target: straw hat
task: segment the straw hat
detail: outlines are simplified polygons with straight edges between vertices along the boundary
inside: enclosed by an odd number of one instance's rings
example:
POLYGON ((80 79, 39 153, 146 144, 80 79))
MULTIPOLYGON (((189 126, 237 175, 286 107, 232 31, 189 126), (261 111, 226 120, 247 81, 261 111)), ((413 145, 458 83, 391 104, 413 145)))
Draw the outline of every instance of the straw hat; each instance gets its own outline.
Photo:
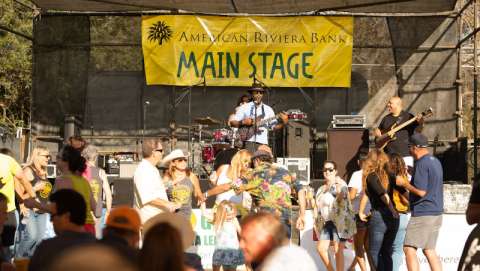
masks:
POLYGON ((192 246, 195 238, 195 234, 193 230, 192 226, 189 220, 185 217, 181 215, 174 213, 165 212, 157 215, 146 221, 143 227, 143 231, 142 236, 145 237, 149 230, 154 226, 160 223, 168 223, 173 227, 179 232, 182 239, 183 247, 184 250, 192 246))
POLYGON ((163 159, 161 162, 162 165, 165 165, 172 161, 176 159, 182 158, 186 158, 185 159, 189 156, 188 152, 186 155, 181 149, 176 149, 171 152, 165 157, 163 159))

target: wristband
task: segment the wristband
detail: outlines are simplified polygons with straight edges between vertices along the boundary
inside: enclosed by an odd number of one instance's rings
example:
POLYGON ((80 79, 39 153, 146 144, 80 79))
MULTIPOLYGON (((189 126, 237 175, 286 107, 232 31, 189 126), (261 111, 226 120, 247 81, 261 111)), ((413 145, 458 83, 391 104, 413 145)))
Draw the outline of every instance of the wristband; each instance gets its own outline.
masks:
POLYGON ((204 193, 204 197, 207 198, 208 198, 208 191, 204 193))

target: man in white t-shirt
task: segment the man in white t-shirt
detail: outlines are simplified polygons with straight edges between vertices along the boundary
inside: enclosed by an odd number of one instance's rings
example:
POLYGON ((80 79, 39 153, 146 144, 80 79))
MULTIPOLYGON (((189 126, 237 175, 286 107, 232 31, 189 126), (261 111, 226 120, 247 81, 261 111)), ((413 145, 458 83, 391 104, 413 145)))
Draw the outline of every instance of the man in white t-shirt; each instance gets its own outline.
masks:
MULTIPOLYGON (((281 129, 288 120, 288 116, 282 113, 279 114, 279 118, 275 118, 275 114, 272 108, 262 102, 262 99, 265 91, 261 85, 254 83, 252 87, 248 90, 252 96, 252 101, 242 105, 237 109, 234 117, 229 122, 230 126, 238 128, 249 127, 254 129, 252 135, 243 139, 243 148, 247 149, 253 153, 257 150, 258 146, 263 145, 268 145, 268 129, 272 128, 275 129, 281 129), (261 120, 266 123, 260 124, 261 120)), ((242 131, 246 131, 246 129, 239 129, 240 139, 242 141, 242 131)), ((245 133, 246 135, 250 135, 250 133, 245 133)))
POLYGON ((134 195, 135 203, 134 202, 135 207, 140 213, 142 224, 152 217, 166 210, 172 212, 180 206, 168 201, 167 194, 156 165, 163 159, 163 148, 159 139, 145 139, 142 144, 142 150, 143 158, 136 170, 134 176, 134 185, 135 191, 134 195))

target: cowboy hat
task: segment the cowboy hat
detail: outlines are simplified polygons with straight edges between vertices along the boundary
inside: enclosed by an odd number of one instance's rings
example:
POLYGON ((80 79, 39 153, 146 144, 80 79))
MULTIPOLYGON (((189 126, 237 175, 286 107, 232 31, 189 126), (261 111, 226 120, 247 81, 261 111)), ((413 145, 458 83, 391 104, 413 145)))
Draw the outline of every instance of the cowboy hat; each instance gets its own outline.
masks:
POLYGON ((165 157, 163 159, 161 162, 162 165, 168 164, 170 162, 176 159, 182 158, 186 158, 185 159, 189 156, 188 152, 186 155, 181 149, 176 149, 172 151, 165 157))
POLYGON ((261 84, 255 82, 255 84, 254 82, 249 90, 248 88, 248 92, 250 92, 250 93, 254 91, 263 92, 265 92, 265 90, 262 86, 261 84))

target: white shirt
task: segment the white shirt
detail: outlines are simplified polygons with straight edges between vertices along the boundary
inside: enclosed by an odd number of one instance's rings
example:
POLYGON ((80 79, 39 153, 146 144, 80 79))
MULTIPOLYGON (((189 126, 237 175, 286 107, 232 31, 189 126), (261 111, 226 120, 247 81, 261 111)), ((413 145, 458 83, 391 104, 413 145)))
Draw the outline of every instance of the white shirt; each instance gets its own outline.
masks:
MULTIPOLYGON (((215 202, 218 204, 224 200, 226 200, 232 202, 236 204, 241 204, 243 200, 242 194, 236 194, 233 189, 231 189, 223 193, 217 195, 216 198, 215 202)), ((230 183, 233 181, 227 177, 227 172, 230 166, 224 166, 222 170, 219 177, 218 178, 217 185, 225 184, 230 183)))
POLYGON ((269 254, 261 266, 259 270, 262 271, 312 271, 317 270, 317 268, 314 261, 305 249, 300 247, 296 245, 286 245, 276 249, 269 254))
POLYGON ((156 199, 160 199, 168 201, 166 191, 159 173, 158 169, 154 166, 147 160, 143 159, 140 163, 135 171, 134 178, 135 191, 134 195, 135 203, 135 208, 139 211, 141 218, 143 224, 149 219, 154 216, 162 212, 162 210, 158 208, 151 205, 145 205, 149 202, 156 199))
MULTIPOLYGON (((255 120, 255 102, 249 102, 239 107, 234 116, 234 120, 241 121, 247 118, 251 118, 255 120)), ((258 127, 259 133, 258 133, 247 140, 247 141, 260 143, 261 144, 268 144, 268 130, 266 126, 261 126, 263 127, 258 127)), ((265 104, 261 103, 257 108, 256 112, 258 118, 264 114, 263 119, 271 118, 275 117, 275 113, 271 107, 265 104)))
MULTIPOLYGON (((360 203, 362 195, 363 190, 363 186, 362 177, 363 172, 362 170, 358 170, 353 173, 348 184, 348 188, 349 187, 357 189, 355 198, 352 201, 353 209, 355 213, 359 212, 360 203)), ((369 213, 371 208, 370 204, 369 200, 366 205, 364 213, 367 214, 369 213)))

